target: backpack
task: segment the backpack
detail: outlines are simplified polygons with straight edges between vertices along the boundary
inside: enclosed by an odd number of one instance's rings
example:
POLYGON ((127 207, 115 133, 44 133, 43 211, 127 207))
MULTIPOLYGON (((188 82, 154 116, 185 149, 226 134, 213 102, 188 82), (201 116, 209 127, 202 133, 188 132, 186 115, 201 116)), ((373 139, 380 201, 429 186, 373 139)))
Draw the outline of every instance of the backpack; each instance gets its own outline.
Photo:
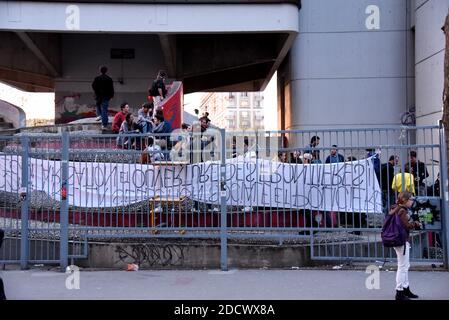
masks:
POLYGON ((385 247, 396 247, 405 246, 408 237, 407 232, 402 224, 401 220, 399 215, 395 213, 391 215, 389 213, 385 218, 381 234, 382 242, 385 247))

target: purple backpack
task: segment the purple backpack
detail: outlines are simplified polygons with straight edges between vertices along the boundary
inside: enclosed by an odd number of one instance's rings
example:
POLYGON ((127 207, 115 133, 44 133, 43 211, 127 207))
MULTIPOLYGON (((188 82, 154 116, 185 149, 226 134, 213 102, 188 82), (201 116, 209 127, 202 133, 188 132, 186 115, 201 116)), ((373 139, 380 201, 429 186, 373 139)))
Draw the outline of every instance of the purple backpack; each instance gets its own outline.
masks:
POLYGON ((391 214, 393 215, 388 214, 385 219, 384 222, 381 234, 382 242, 385 247, 395 247, 404 246, 406 242, 408 237, 407 232, 404 227, 398 214, 391 214))

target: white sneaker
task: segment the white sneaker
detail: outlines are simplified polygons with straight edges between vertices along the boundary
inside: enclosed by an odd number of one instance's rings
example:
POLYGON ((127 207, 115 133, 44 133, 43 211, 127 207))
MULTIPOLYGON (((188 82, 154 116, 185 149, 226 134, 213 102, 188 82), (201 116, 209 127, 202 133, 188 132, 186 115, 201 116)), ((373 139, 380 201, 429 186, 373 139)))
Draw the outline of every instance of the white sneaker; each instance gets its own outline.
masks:
POLYGON ((104 126, 102 126, 101 129, 103 130, 107 130, 108 128, 104 126))
POLYGON ((100 116, 96 118, 95 121, 101 121, 101 116, 100 116))

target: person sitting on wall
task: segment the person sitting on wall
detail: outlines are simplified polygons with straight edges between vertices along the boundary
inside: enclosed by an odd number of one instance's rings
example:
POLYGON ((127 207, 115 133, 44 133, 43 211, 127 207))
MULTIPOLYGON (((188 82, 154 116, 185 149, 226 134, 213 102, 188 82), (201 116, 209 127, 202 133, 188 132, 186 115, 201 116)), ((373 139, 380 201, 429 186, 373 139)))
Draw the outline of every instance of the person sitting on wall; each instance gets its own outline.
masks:
POLYGON ((302 160, 303 164, 311 164, 313 159, 313 158, 312 154, 308 153, 304 153, 303 157, 302 155, 302 160))
POLYGON ((153 102, 147 102, 142 105, 142 106, 138 111, 138 116, 137 125, 139 129, 142 133, 149 133, 153 132, 153 124, 152 120, 154 107, 153 102))
POLYGON ((178 157, 182 157, 184 154, 188 154, 188 144, 189 134, 192 130, 190 125, 182 122, 181 129, 182 132, 186 137, 179 136, 176 143, 173 147, 173 149, 177 154, 178 157))
POLYGON ((320 158, 320 151, 318 150, 313 150, 312 153, 312 164, 322 164, 322 162, 320 158))
POLYGON ((152 137, 148 137, 147 139, 146 137, 147 145, 141 157, 140 163, 143 164, 153 163, 156 161, 160 161, 164 160, 164 155, 160 146, 155 144, 154 142, 154 138, 152 137))
POLYGON ((293 164, 303 164, 303 162, 301 158, 301 151, 299 150, 295 150, 292 154, 290 159, 290 163, 293 164))
POLYGON ((338 153, 337 145, 332 145, 331 153, 330 154, 326 159, 325 163, 334 163, 345 162, 344 156, 338 153))
MULTIPOLYGON (((317 162, 316 162, 317 164, 319 159, 320 161, 320 151, 316 149, 315 148, 319 145, 320 141, 320 137, 318 136, 313 136, 308 147, 304 152, 305 153, 311 154, 317 162)), ((322 161, 318 162, 321 163, 321 162, 322 161)), ((314 163, 313 161, 312 163, 314 163)))
POLYGON ((286 163, 288 163, 288 157, 287 152, 279 152, 278 154, 279 162, 286 163))
POLYGON ((120 130, 120 128, 122 124, 125 120, 126 116, 129 112, 129 106, 127 102, 123 102, 120 107, 121 109, 121 111, 117 113, 114 117, 112 124, 112 129, 114 133, 118 134, 120 130))
POLYGON ((134 133, 139 133, 139 131, 136 127, 134 121, 134 117, 131 112, 126 115, 125 121, 122 124, 119 131, 119 137, 117 137, 117 145, 119 148, 128 149, 132 149, 136 147, 136 140, 128 136, 127 137, 123 137, 123 135, 128 135, 134 133))
MULTIPOLYGON (((155 126, 153 130, 155 140, 155 144, 159 145, 160 146, 162 150, 170 150, 171 148, 170 139, 170 135, 172 131, 172 128, 169 122, 165 120, 164 116, 162 112, 156 112, 156 114, 153 120, 155 126)), ((168 153, 167 155, 166 159, 168 159, 168 153)))

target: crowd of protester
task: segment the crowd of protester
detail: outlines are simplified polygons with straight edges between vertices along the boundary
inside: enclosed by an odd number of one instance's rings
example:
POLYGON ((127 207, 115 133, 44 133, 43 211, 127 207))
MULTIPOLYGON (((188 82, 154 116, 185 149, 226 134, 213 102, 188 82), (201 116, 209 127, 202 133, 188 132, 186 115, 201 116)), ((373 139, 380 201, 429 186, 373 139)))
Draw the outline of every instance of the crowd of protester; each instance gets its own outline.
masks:
MULTIPOLYGON (((210 126, 209 114, 205 113, 195 125, 182 124, 181 128, 185 133, 200 132, 200 141, 196 147, 194 143, 187 143, 183 138, 173 142, 170 136, 173 130, 170 123, 164 117, 163 110, 158 106, 166 98, 168 93, 165 83, 166 73, 161 70, 148 89, 148 102, 143 103, 135 116, 130 111, 130 107, 127 102, 123 102, 120 107, 121 111, 114 116, 112 124, 112 131, 118 135, 116 140, 117 148, 142 150, 150 155, 143 157, 141 161, 147 163, 160 160, 170 160, 170 152, 173 148, 180 157, 185 152, 192 154, 195 147, 201 150, 201 161, 203 161, 202 151, 213 141, 213 137, 207 137, 204 133, 210 126), (134 138, 133 134, 140 134, 134 138)), ((414 195, 439 195, 439 177, 430 188, 425 181, 429 174, 424 163, 418 160, 416 151, 410 151, 407 159, 403 159, 404 164, 398 171, 399 156, 391 155, 387 163, 381 164, 380 154, 370 147, 366 152, 366 157, 371 159, 376 177, 382 190, 384 206, 391 205, 399 192, 404 191, 410 192, 414 195)), ((113 81, 107 74, 108 68, 104 66, 100 68, 100 75, 96 77, 92 85, 94 91, 98 116, 97 121, 101 120, 103 129, 107 124, 107 110, 110 100, 114 95, 113 81)), ((318 147, 320 140, 320 136, 313 136, 303 150, 303 154, 298 148, 291 153, 283 152, 278 153, 278 160, 283 163, 300 164, 322 164, 321 151, 318 147)), ((325 158, 324 163, 329 164, 348 162, 357 160, 352 154, 346 158, 338 151, 338 145, 331 145, 330 154, 325 158)), ((235 136, 233 146, 233 157, 237 156, 235 136)), ((248 151, 249 147, 247 138, 244 145, 244 154, 248 151)))

